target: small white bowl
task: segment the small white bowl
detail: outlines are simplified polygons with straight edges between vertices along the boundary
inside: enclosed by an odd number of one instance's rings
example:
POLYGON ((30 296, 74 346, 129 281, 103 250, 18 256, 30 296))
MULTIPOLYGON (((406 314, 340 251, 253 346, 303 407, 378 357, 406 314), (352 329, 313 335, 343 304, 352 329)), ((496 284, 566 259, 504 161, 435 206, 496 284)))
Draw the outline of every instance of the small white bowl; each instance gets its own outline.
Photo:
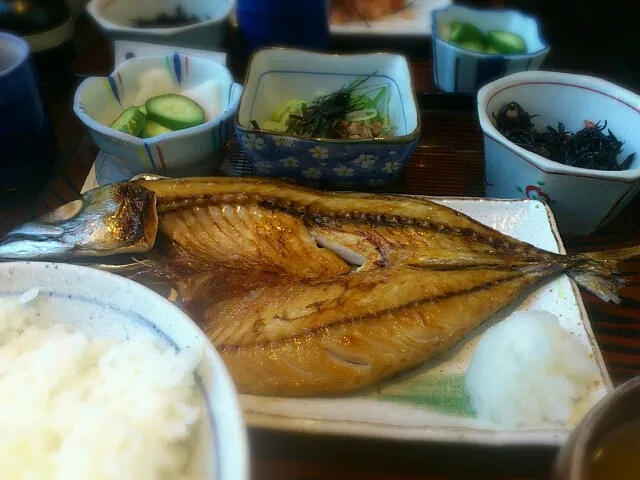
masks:
POLYGON ((228 28, 228 18, 235 4, 234 0, 197 0, 186 2, 174 0, 93 0, 87 5, 87 11, 108 38, 112 40, 129 40, 203 49, 211 49, 223 46, 228 28), (162 28, 145 28, 135 27, 133 22, 137 19, 154 19, 161 13, 174 14, 178 5, 185 8, 187 15, 194 15, 204 19, 197 23, 180 27, 162 28))
POLYGON ((138 337, 153 338, 179 349, 191 347, 203 349, 203 358, 197 370, 201 394, 204 401, 206 418, 201 429, 194 458, 205 469, 201 478, 216 480, 249 480, 249 464, 247 436, 235 388, 222 360, 202 330, 182 311, 166 299, 138 283, 119 276, 80 266, 39 262, 0 262, 0 298, 17 298, 23 293, 34 288, 40 289, 38 298, 28 307, 40 322, 64 325, 83 332, 91 338, 109 338, 121 340, 138 337))
POLYGON ((456 93, 474 93, 487 83, 503 76, 522 71, 539 69, 551 49, 541 36, 538 20, 534 17, 514 10, 492 9, 476 9, 455 5, 451 5, 445 8, 434 10, 431 17, 434 82, 442 91, 456 93), (490 54, 480 53, 464 49, 442 38, 440 34, 443 27, 452 21, 470 22, 484 32, 491 30, 506 30, 520 35, 525 39, 528 49, 527 54, 510 55, 490 54))
POLYGON ((165 55, 136 57, 126 61, 107 77, 91 77, 83 81, 75 93, 73 108, 77 116, 88 128, 93 139, 101 150, 113 157, 119 170, 130 176, 142 173, 154 172, 170 176, 204 175, 212 173, 223 158, 226 146, 233 133, 233 119, 242 91, 242 86, 234 82, 231 74, 225 66, 211 60, 175 53, 165 55), (135 101, 140 89, 138 82, 139 75, 150 70, 161 70, 167 73, 171 87, 179 92, 186 92, 204 108, 207 121, 201 125, 148 138, 138 138, 108 127, 126 107, 137 105, 135 101))
POLYGON ((634 196, 640 188, 640 96, 606 81, 593 77, 563 73, 538 71, 519 73, 500 79, 485 86, 478 92, 478 115, 484 135, 485 155, 485 196, 501 198, 536 198, 549 204, 555 215, 561 234, 587 235, 612 219, 634 196), (583 128, 585 120, 607 122, 607 127, 624 143, 620 161, 633 152, 638 152, 629 170, 611 172, 571 167, 555 162, 515 145, 498 132, 492 121, 492 113, 497 114, 501 107, 515 100, 531 115, 539 115, 531 120, 539 131, 550 125, 556 128, 559 121, 570 131, 575 132, 583 128))

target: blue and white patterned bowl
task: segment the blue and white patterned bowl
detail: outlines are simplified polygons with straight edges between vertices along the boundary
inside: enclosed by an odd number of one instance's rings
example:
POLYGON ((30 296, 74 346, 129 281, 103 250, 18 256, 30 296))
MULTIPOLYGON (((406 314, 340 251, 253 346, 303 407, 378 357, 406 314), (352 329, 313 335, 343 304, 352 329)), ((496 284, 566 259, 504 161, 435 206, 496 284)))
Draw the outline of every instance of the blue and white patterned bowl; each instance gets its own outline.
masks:
POLYGON ((124 62, 107 77, 91 77, 83 81, 75 93, 73 108, 77 116, 88 128, 93 139, 100 149, 114 158, 118 163, 118 169, 129 176, 149 172, 172 176, 204 175, 212 173, 223 159, 226 146, 233 133, 233 119, 243 87, 234 82, 231 74, 225 66, 211 60, 177 53, 172 54, 136 57, 124 62), (125 134, 108 127, 126 107, 136 105, 135 98, 139 91, 138 76, 153 69, 161 69, 169 73, 173 87, 180 92, 194 89, 206 82, 214 81, 218 87, 204 90, 202 94, 207 121, 201 125, 144 139, 125 134))
POLYGON ((539 69, 551 49, 541 36, 539 23, 536 18, 514 10, 476 9, 455 5, 451 5, 445 8, 434 10, 431 17, 433 37, 432 41, 434 82, 443 91, 453 93, 474 93, 486 84, 501 77, 522 71, 539 69), (452 21, 470 22, 484 32, 497 29, 510 31, 521 35, 526 41, 528 49, 527 54, 511 55, 489 54, 475 52, 464 49, 442 38, 439 32, 452 21))
POLYGON ((257 175, 292 179, 307 186, 338 188, 373 187, 389 184, 399 176, 417 143, 420 131, 420 117, 412 85, 408 64, 404 56, 388 54, 342 55, 323 54, 294 49, 266 48, 257 51, 251 59, 244 90, 236 116, 236 130, 239 142, 257 175), (373 71, 377 74, 367 81, 371 84, 388 83, 392 91, 388 114, 391 124, 396 126, 396 136, 382 139, 313 139, 292 135, 284 135, 252 127, 251 121, 255 120, 259 125, 268 120, 279 105, 294 97, 312 101, 319 92, 330 93, 359 77, 370 75, 373 71))

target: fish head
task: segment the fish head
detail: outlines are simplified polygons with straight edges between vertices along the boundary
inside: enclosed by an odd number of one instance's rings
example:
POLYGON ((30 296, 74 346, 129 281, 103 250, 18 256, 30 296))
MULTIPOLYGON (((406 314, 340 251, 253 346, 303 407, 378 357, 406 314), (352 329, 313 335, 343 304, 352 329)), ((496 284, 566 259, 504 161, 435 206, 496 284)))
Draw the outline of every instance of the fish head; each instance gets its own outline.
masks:
POLYGON ((86 192, 81 198, 68 203, 32 221, 19 226, 7 234, 0 242, 0 259, 9 260, 21 260, 76 256, 103 256, 127 253, 145 252, 153 248, 158 230, 158 219, 155 194, 142 186, 131 182, 125 182, 117 184, 108 185, 86 192))

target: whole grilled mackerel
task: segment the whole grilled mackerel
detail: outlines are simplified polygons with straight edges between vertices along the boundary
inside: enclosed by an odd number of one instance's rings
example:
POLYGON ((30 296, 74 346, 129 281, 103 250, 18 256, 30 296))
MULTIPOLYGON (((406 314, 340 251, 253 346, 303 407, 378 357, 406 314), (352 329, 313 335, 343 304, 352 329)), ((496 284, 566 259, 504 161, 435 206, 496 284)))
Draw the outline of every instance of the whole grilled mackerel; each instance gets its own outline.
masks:
POLYGON ((540 279, 567 271, 577 282, 605 300, 619 301, 616 262, 640 253, 640 248, 567 256, 550 253, 504 235, 452 209, 426 200, 403 196, 322 192, 262 178, 209 178, 145 179, 95 189, 79 200, 12 231, 0 245, 0 258, 45 258, 65 256, 102 256, 117 253, 148 252, 154 272, 171 280, 181 296, 185 308, 217 346, 240 392, 265 395, 300 396, 334 394, 363 388, 417 365, 454 346, 464 335, 516 299, 540 279))

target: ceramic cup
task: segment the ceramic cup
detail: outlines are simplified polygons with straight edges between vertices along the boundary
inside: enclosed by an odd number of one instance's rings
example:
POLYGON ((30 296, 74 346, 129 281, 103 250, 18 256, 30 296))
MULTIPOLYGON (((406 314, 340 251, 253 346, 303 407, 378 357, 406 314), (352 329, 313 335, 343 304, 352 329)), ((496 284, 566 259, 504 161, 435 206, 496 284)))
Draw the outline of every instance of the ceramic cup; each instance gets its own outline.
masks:
POLYGON ((590 466, 603 438, 639 419, 638 405, 640 404, 640 377, 637 377, 621 385, 603 399, 586 415, 582 421, 574 430, 569 439, 558 454, 550 480, 589 480, 590 466))
POLYGON ((10 34, 0 32, 0 205, 4 206, 24 200, 35 195, 46 182, 53 169, 55 154, 55 141, 48 114, 44 107, 30 56, 30 49, 25 41, 10 34))

